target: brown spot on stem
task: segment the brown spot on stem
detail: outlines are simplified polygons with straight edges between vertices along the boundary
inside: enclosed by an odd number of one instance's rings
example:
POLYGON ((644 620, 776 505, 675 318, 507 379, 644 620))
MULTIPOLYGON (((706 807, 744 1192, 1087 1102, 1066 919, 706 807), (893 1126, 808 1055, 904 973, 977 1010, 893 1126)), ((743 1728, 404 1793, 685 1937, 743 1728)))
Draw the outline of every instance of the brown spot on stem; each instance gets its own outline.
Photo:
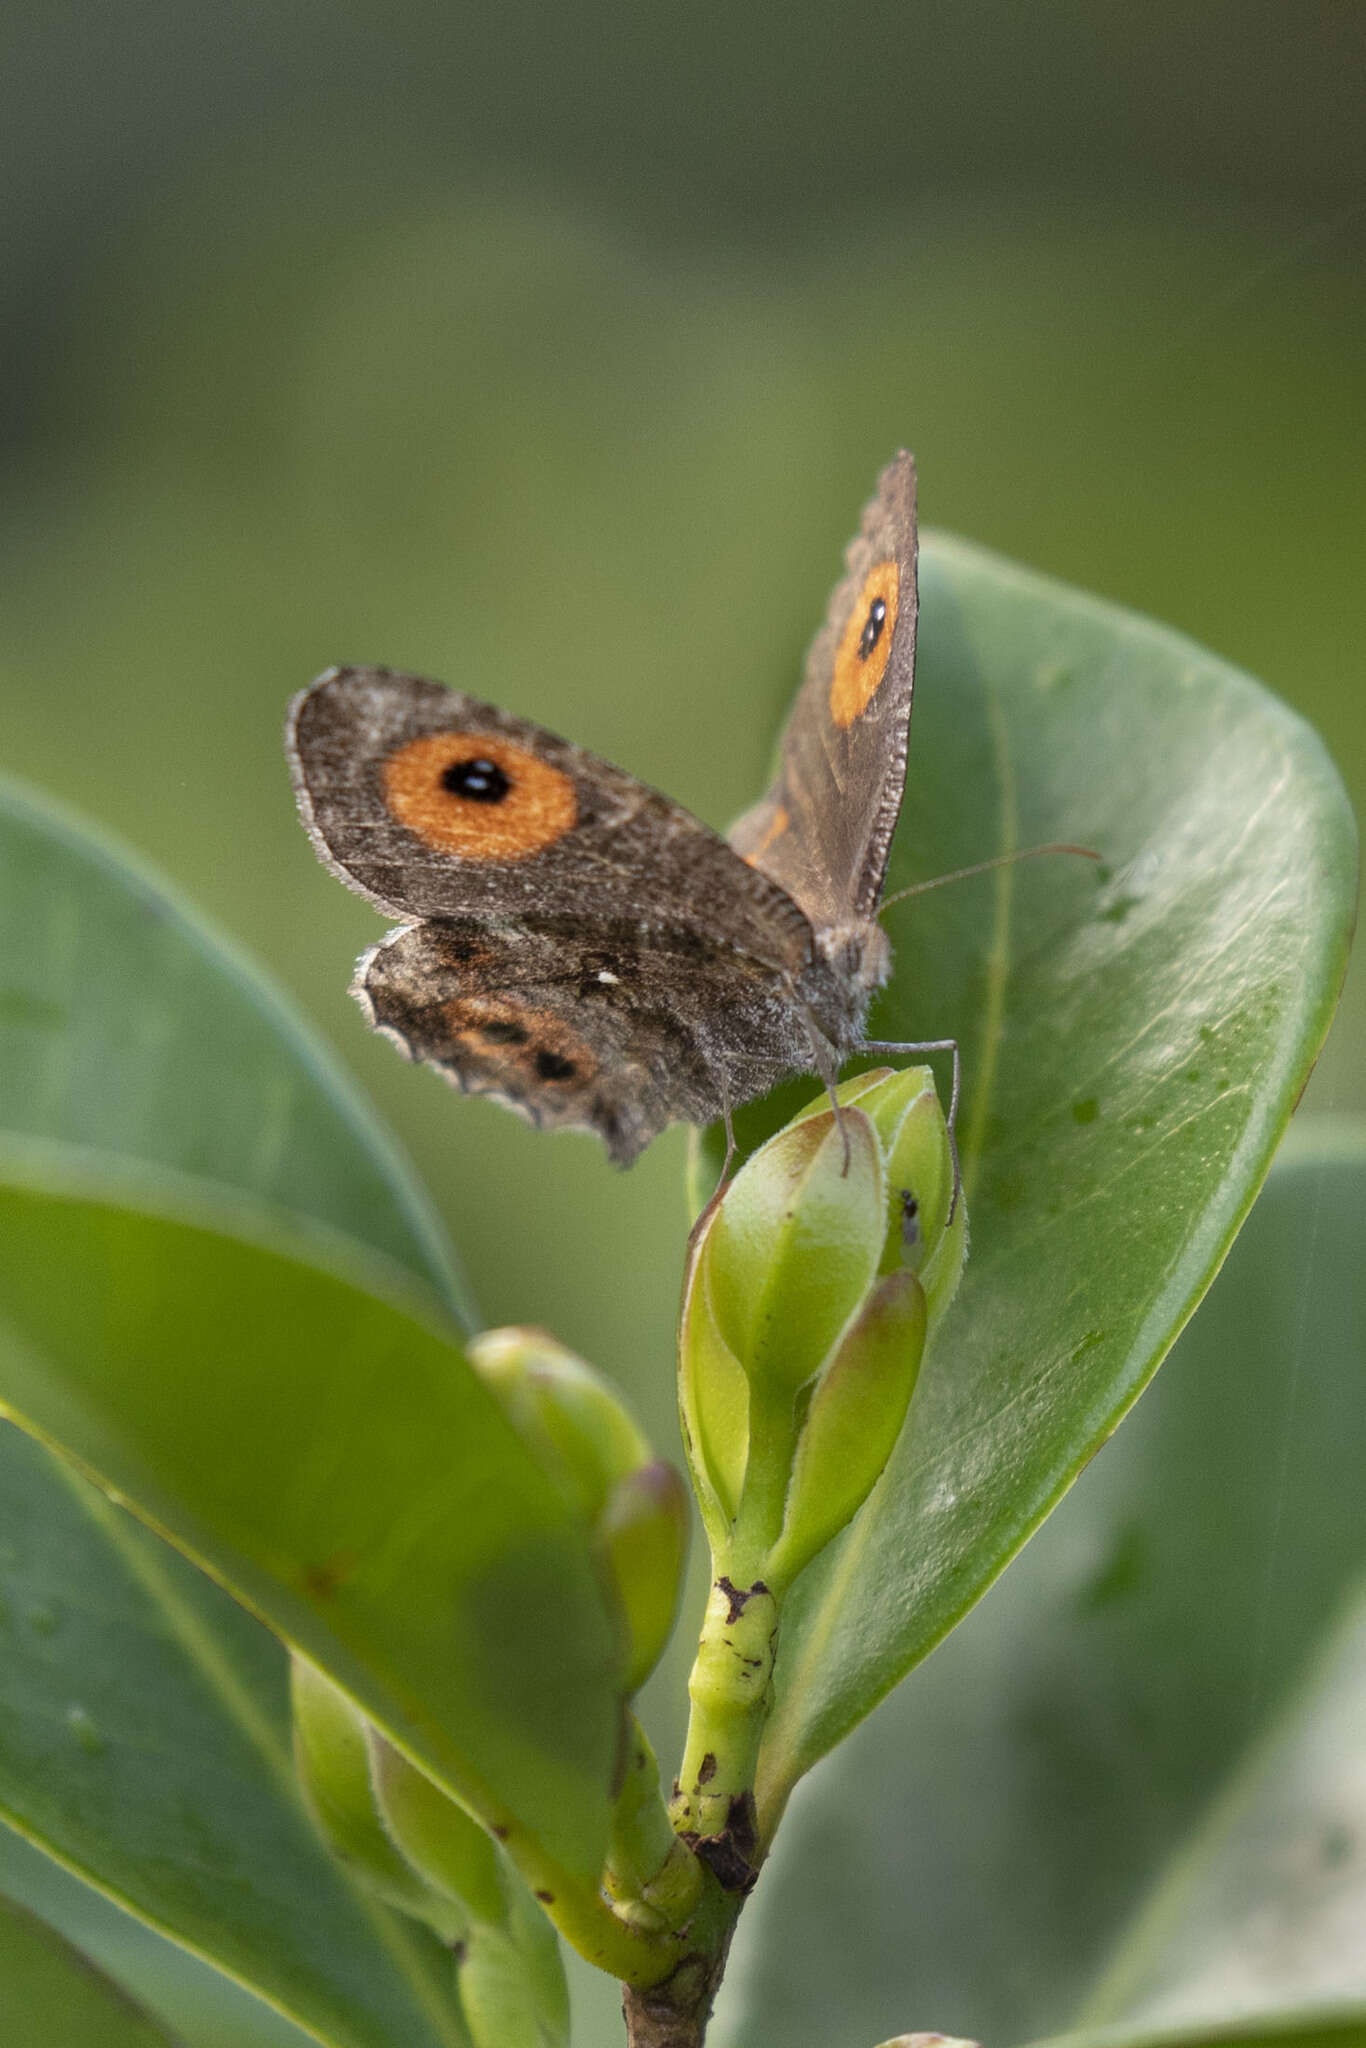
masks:
POLYGON ((726 1625, 733 1625, 741 1618, 749 1601, 758 1594, 768 1594, 769 1589, 764 1581, 758 1580, 748 1589, 738 1589, 726 1575, 716 1581, 717 1588, 727 1597, 729 1605, 726 1625))

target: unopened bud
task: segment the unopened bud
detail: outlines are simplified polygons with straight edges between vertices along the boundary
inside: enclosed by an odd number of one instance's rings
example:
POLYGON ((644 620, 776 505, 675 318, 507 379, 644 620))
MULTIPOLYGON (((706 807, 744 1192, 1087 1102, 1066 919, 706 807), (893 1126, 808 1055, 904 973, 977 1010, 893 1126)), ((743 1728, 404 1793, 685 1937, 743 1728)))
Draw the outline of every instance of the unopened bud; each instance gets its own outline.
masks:
POLYGON ((371 1768, 377 1801, 392 1838, 429 1886, 456 1904, 464 1916, 458 1982, 462 2010, 474 2048, 568 2048, 568 1991, 554 1931, 485 1830, 377 1732, 370 1730, 371 1768))
POLYGON ((577 1514, 591 1525, 596 1521, 615 1482, 651 1458, 649 1444, 612 1388, 596 1371, 543 1330, 515 1326, 482 1332, 466 1345, 468 1359, 499 1400, 507 1416, 577 1514))
POLYGON ((906 1418, 929 1328, 949 1303, 962 1267, 967 1225, 949 1134, 928 1067, 860 1074, 838 1088, 839 1114, 822 1097, 752 1157, 700 1218, 691 1242, 680 1329, 680 1396, 685 1440, 713 1553, 720 1567, 784 1586, 856 1515, 885 1466, 906 1418))
POLYGON ((690 1238, 680 1321, 679 1362, 680 1415, 685 1448, 702 1516, 713 1552, 722 1548, 725 1531, 736 1512, 745 1474, 749 1421, 749 1387, 741 1365, 720 1334, 712 1307, 703 1252, 715 1211, 704 1212, 690 1238))
POLYGON ((650 1446, 609 1382, 542 1330, 513 1327, 483 1333, 468 1344, 469 1357, 573 1511, 587 1525, 604 1576, 617 1600, 626 1639, 624 1692, 634 1693, 658 1660, 672 1630, 680 1595, 688 1532, 686 1493, 680 1478, 667 1463, 653 1459, 650 1446))
POLYGON ((297 1654, 291 1660, 291 1698, 295 1762, 300 1784, 316 1826, 332 1851, 352 1872, 363 1888, 392 1906, 429 1923, 444 1940, 454 1939, 462 1930, 463 1915, 440 1890, 431 1888, 394 1845, 384 1821, 371 1778, 366 1718, 328 1678, 297 1654))
MULTIPOLYGON (((855 1106, 873 1124, 883 1159, 887 1193, 886 1231, 878 1270, 884 1274, 904 1269, 918 1273, 926 1294, 931 1328, 938 1321, 956 1290, 966 1250, 966 1213, 961 1188, 955 1193, 954 1156, 931 1068, 921 1065, 896 1071, 884 1068, 857 1075, 836 1090, 841 1104, 855 1106)), ((822 1115, 827 1098, 821 1097, 804 1114, 808 1120, 822 1115)))
POLYGON ((829 1110, 788 1126, 753 1155, 727 1189, 712 1214, 700 1252, 700 1279, 707 1289, 716 1332, 752 1384, 763 1383, 767 1391, 796 1393, 819 1369, 874 1278, 883 1244, 886 1188, 877 1139, 870 1123, 857 1109, 836 1116, 829 1110))
POLYGON ((672 1633, 681 1594, 688 1539, 688 1497, 681 1477, 667 1461, 655 1460, 618 1480, 596 1525, 596 1541, 624 1610, 629 1645, 625 1692, 633 1695, 653 1670, 672 1633))
POLYGON ((483 1827, 374 1729, 369 1730, 370 1769, 375 1799, 390 1839, 428 1887, 460 1906, 468 1919, 500 1924, 507 1914, 495 1845, 483 1827))
POLYGON ((923 1356, 927 1317, 924 1293, 914 1273, 900 1272, 882 1277, 817 1383, 798 1440, 781 1533, 765 1567, 766 1580, 779 1592, 853 1519, 882 1473, 903 1425, 923 1356))

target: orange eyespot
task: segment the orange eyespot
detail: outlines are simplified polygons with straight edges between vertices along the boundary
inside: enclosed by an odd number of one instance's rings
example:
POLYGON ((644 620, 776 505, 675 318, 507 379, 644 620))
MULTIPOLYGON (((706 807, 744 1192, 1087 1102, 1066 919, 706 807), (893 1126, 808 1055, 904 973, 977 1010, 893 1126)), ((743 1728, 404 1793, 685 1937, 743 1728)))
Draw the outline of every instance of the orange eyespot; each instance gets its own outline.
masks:
POLYGON ((829 698, 831 717, 840 729, 846 729, 865 712, 885 674, 897 617, 899 578, 897 562, 890 558, 876 565, 867 575, 849 617, 839 643, 829 698))
POLYGON ((596 1077, 599 1061, 586 1044, 559 1018, 548 1012, 529 1008, 506 996, 476 996, 457 997, 444 1004, 441 1015, 452 1037, 471 1055, 511 1074, 519 1070, 525 1081, 540 1084, 581 1084, 596 1077))
POLYGON ((473 860, 521 860, 550 845, 573 827, 579 814, 576 792, 571 777, 499 734, 440 732, 416 738, 390 756, 383 766, 384 791, 392 815, 432 849, 473 860))

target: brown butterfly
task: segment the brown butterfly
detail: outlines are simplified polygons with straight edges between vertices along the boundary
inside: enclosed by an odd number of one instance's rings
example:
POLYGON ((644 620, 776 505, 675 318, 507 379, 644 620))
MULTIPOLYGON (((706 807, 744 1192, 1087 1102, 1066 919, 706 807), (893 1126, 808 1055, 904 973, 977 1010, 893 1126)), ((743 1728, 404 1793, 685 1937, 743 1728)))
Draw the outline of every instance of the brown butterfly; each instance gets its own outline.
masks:
POLYGON ((291 703, 285 739, 301 815, 324 864, 400 924, 360 959, 352 989, 373 1026, 466 1092, 494 1095, 542 1127, 596 1130, 614 1161, 626 1165, 670 1122, 709 1122, 796 1072, 815 1071, 830 1084, 854 1052, 950 1049, 948 1040, 898 1048, 868 1044, 862 1035, 870 997, 890 971, 890 947, 876 919, 905 780, 917 613, 915 467, 904 452, 883 473, 809 656, 771 791, 723 838, 672 801, 606 761, 539 727, 435 682, 379 668, 331 669, 291 703))

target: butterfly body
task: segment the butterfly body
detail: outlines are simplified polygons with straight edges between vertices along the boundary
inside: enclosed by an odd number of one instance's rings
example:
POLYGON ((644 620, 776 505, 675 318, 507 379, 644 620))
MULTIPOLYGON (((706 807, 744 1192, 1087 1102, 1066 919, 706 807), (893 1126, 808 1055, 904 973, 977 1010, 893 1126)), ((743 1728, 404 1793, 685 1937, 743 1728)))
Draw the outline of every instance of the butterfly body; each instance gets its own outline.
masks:
POLYGON ((869 1000, 889 969, 889 948, 875 917, 904 781, 915 631, 914 466, 902 455, 884 474, 810 657, 771 791, 725 838, 620 768, 498 707, 424 679, 379 668, 330 670, 292 702, 286 741, 302 816, 322 860, 350 886, 403 923, 362 956, 352 988, 373 1026, 467 1092, 495 1095, 542 1127, 592 1128, 623 1165, 670 1121, 707 1122, 801 1070, 831 1074, 862 1041, 869 1000))

